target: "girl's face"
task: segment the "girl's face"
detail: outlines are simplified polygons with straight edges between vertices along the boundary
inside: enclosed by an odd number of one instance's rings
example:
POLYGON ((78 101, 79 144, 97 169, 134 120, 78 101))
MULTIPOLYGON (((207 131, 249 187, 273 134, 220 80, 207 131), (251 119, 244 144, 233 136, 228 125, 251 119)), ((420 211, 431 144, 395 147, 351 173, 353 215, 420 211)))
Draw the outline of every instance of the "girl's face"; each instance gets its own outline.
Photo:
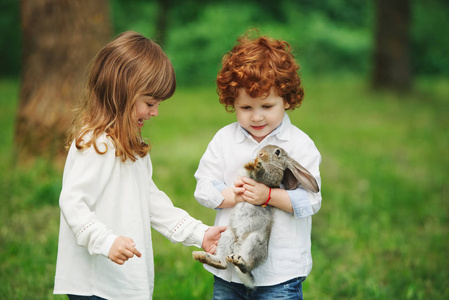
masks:
POLYGON ((144 124, 145 121, 150 119, 151 117, 158 116, 158 108, 161 101, 161 100, 154 99, 154 98, 150 96, 142 95, 137 98, 135 108, 136 106, 136 123, 137 121, 139 127, 141 128, 144 124))
POLYGON ((272 87, 270 94, 266 97, 260 97, 252 98, 246 93, 245 89, 241 88, 237 97, 234 102, 234 107, 237 119, 240 125, 249 132, 253 139, 259 143, 276 128, 280 125, 283 119, 285 110, 289 107, 289 104, 283 100, 283 98, 277 95, 277 94, 272 87))

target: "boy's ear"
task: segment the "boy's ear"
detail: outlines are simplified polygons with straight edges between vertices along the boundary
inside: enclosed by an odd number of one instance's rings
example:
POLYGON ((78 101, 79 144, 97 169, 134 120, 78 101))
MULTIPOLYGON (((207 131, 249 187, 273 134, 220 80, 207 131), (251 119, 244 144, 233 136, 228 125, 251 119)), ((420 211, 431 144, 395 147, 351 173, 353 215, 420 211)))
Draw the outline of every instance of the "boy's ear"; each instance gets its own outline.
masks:
POLYGON ((284 99, 284 106, 285 110, 288 110, 290 108, 290 104, 286 101, 284 99))

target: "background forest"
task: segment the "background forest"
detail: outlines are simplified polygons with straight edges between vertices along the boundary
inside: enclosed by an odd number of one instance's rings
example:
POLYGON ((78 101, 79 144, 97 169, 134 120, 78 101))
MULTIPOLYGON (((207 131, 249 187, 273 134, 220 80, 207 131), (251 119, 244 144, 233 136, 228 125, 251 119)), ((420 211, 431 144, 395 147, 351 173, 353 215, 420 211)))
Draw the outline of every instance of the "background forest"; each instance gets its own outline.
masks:
MULTIPOLYGON (((446 33, 449 16, 449 2, 440 0, 401 0, 396 3, 410 3, 410 17, 408 41, 411 85, 405 90, 373 88, 373 73, 377 66, 374 58, 376 49, 377 1, 340 0, 246 1, 110 0, 111 37, 125 30, 135 30, 160 42, 175 66, 179 86, 173 98, 161 106, 160 115, 144 128, 143 135, 150 138, 154 147, 151 154, 155 169, 154 180, 172 199, 175 204, 208 224, 213 224, 214 212, 199 205, 193 198, 195 182, 193 175, 208 143, 218 129, 236 119, 218 103, 214 82, 222 55, 231 49, 237 37, 250 28, 258 28, 260 32, 289 42, 300 65, 306 96, 302 107, 289 114, 292 122, 312 137, 322 155, 323 204, 319 213, 313 217, 312 244, 314 267, 304 286, 305 299, 449 299, 449 200, 447 179, 449 174, 449 40, 446 33)), ((21 5, 29 1, 1 0, 0 5, 0 200, 0 256, 4 258, 0 266, 0 299, 66 299, 52 294, 59 227, 58 197, 61 188, 62 166, 44 154, 24 163, 17 154, 17 130, 23 74, 22 56, 26 51, 22 38, 21 5)), ((156 275, 154 299, 211 299, 213 277, 190 257, 193 249, 173 244, 153 231, 156 275)))

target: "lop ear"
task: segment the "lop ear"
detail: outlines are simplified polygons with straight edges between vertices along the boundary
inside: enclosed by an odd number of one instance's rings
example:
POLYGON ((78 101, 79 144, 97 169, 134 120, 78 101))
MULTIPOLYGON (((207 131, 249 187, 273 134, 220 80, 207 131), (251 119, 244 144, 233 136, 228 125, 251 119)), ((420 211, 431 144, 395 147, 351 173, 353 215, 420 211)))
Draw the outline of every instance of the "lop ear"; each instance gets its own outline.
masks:
POLYGON ((299 185, 308 191, 316 193, 320 191, 317 183, 315 179, 311 173, 297 162, 290 157, 287 163, 287 167, 284 173, 283 183, 286 189, 296 189, 299 185))

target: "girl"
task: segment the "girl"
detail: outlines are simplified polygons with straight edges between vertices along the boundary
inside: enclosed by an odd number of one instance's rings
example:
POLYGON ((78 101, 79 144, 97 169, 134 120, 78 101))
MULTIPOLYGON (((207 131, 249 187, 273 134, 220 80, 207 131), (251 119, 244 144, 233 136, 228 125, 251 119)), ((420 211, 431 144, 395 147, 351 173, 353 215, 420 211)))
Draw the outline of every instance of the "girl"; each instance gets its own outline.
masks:
POLYGON ((150 145, 141 138, 140 129, 148 119, 157 115, 160 102, 171 97, 175 90, 176 82, 172 64, 157 44, 135 32, 124 32, 103 48, 94 60, 87 82, 87 100, 78 113, 69 139, 71 143, 63 175, 63 183, 60 199, 61 217, 54 294, 68 294, 70 299, 102 299, 150 299, 153 293, 154 269, 150 225, 173 242, 181 242, 187 246, 193 245, 214 253, 216 244, 224 227, 209 227, 194 219, 184 210, 174 207, 170 199, 156 187, 152 179, 153 170, 149 154, 150 145))
POLYGON ((253 160, 260 149, 269 144, 280 146, 294 159, 312 173, 321 188, 319 168, 321 157, 312 140, 303 132, 291 123, 286 111, 300 106, 304 95, 297 72, 299 68, 290 52, 288 43, 266 37, 253 38, 245 36, 238 40, 238 44, 223 58, 222 67, 217 76, 217 82, 220 101, 229 110, 235 111, 237 121, 219 130, 207 147, 195 175, 197 182, 195 197, 204 206, 217 209, 215 225, 228 225, 231 209, 238 202, 245 201, 255 205, 269 205, 276 207, 269 245, 267 260, 253 271, 256 289, 248 289, 243 285, 233 267, 229 264, 227 270, 219 270, 209 266, 204 266, 215 276, 214 291, 214 299, 302 299, 302 283, 310 272, 312 267, 311 250, 311 216, 321 208, 321 194, 310 193, 302 188, 290 191, 279 188, 273 189, 246 177, 240 177, 243 164, 253 160))

